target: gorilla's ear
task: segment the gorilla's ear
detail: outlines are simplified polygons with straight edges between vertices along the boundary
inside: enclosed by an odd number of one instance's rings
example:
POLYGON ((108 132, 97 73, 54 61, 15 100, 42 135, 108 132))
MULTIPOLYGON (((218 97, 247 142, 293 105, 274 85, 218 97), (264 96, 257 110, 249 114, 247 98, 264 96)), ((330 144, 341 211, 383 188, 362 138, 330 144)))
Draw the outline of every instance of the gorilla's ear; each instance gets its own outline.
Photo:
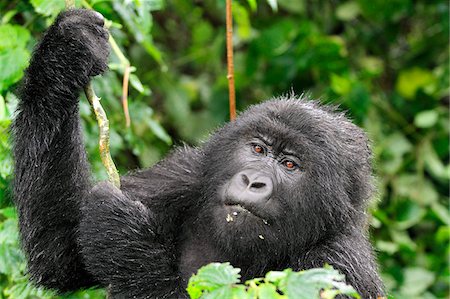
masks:
POLYGON ((359 209, 364 209, 369 201, 372 197, 375 189, 374 184, 375 180, 373 176, 372 165, 372 154, 370 142, 366 134, 362 129, 351 123, 348 123, 349 127, 347 129, 348 135, 345 141, 350 157, 347 161, 346 170, 348 176, 346 184, 346 190, 352 204, 359 209))

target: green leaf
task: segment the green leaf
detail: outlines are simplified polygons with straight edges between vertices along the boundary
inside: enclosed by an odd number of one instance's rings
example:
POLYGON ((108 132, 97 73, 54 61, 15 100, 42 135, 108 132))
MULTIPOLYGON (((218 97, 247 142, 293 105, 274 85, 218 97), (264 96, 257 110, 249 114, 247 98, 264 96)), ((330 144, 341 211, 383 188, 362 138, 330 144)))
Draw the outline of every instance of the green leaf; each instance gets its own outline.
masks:
POLYGON ((352 83, 350 79, 348 77, 340 76, 336 74, 331 74, 331 89, 338 94, 343 96, 347 95, 351 92, 352 88, 352 83))
POLYGON ((397 220, 395 223, 396 227, 401 230, 405 230, 415 225, 420 222, 425 215, 427 211, 417 203, 413 201, 407 200, 409 201, 401 201, 397 208, 398 212, 397 216, 397 220))
POLYGON ((0 121, 5 120, 6 120, 6 116, 7 114, 5 101, 4 97, 0 94, 0 121))
MULTIPOLYGON (((220 289, 219 292, 223 292, 225 293, 229 291, 228 288, 219 289, 222 287, 231 285, 239 282, 240 274, 239 276, 240 269, 234 268, 228 263, 212 263, 199 269, 197 273, 190 278, 188 285, 187 290, 191 298, 195 299, 200 297, 203 292, 209 292, 220 289)), ((217 298, 216 296, 211 298, 217 298)), ((221 298, 227 298, 226 296, 221 298)))
POLYGON ((147 121, 148 124, 152 132, 160 139, 169 145, 173 144, 172 143, 172 140, 165 130, 158 122, 151 118, 150 117, 147 121))
POLYGON ((331 268, 326 269, 324 268, 311 269, 307 271, 297 272, 288 271, 287 276, 286 285, 280 289, 290 298, 307 299, 320 298, 320 291, 323 289, 327 289, 334 288, 339 291, 338 294, 344 294, 358 298, 359 296, 353 287, 349 286, 344 283, 345 277, 336 270, 331 268))
POLYGON ((0 26, 0 53, 3 51, 10 51, 14 48, 24 48, 29 40, 30 38, 30 32, 26 29, 17 25, 6 24, 0 26))
POLYGON ((15 208, 13 207, 7 207, 9 208, 0 209, 0 214, 7 218, 8 218, 12 219, 17 220, 17 213, 15 208))
POLYGON ((336 11, 336 15, 339 20, 345 21, 349 21, 355 19, 360 13, 360 8, 357 2, 353 1, 349 1, 342 4, 337 7, 336 11))
POLYGON ((404 250, 405 248, 410 251, 415 251, 417 248, 417 244, 412 240, 407 231, 403 231, 403 230, 400 231, 390 227, 389 232, 393 241, 400 246, 400 248, 404 250))
POLYGON ((437 123, 439 115, 437 111, 435 110, 426 110, 428 111, 423 111, 416 114, 414 120, 414 124, 419 128, 428 128, 432 127, 437 123))
POLYGON ((415 97, 417 91, 426 87, 433 83, 434 83, 435 79, 432 73, 428 70, 416 67, 414 68, 401 71, 397 81, 396 88, 400 95, 401 95, 407 99, 411 99, 415 97))
POLYGON ((376 248, 380 251, 381 251, 385 252, 389 254, 393 254, 398 251, 399 247, 399 245, 393 242, 384 241, 382 240, 378 240, 376 243, 376 248))
POLYGON ((22 78, 24 69, 27 67, 30 56, 29 52, 22 48, 16 48, 0 53, 0 92, 6 90, 10 86, 18 81, 22 78))
POLYGON ((28 64, 29 58, 30 56, 28 50, 25 48, 27 43, 30 38, 30 34, 28 30, 19 26, 7 24, 0 26, 0 92, 5 90, 10 86, 20 80, 23 75, 23 71, 28 64))
POLYGON ((129 79, 132 86, 138 91, 142 94, 148 94, 148 93, 138 77, 134 74, 130 74, 129 79))
POLYGON ((304 13, 305 9, 305 0, 278 0, 278 5, 289 12, 293 13, 300 14, 304 13))
POLYGON ((204 299, 216 299, 233 298, 233 289, 232 285, 227 285, 219 287, 218 288, 204 294, 201 298, 204 299))
POLYGON ((448 207, 446 207, 437 202, 433 202, 435 203, 432 203, 431 207, 433 211, 442 222, 449 226, 450 226, 450 213, 448 207))
POLYGON ((435 279, 435 274, 428 270, 421 268, 411 267, 413 268, 406 268, 404 272, 404 281, 401 287, 401 292, 406 296, 410 296, 414 297, 422 295, 426 289, 431 286, 435 279))
POLYGON ((247 0, 248 5, 249 3, 250 8, 252 11, 256 11, 257 7, 257 1, 255 0, 247 0))
POLYGON ((6 24, 10 22, 10 20, 19 12, 16 10, 10 10, 6 12, 1 19, 1 24, 6 24))
POLYGON ((399 197, 405 197, 415 201, 416 202, 421 205, 428 205, 438 200, 438 194, 433 185, 430 181, 421 177, 417 175, 406 174, 402 174, 393 180, 393 187, 395 191, 395 195, 399 197))
POLYGON ((447 164, 445 167, 443 161, 439 157, 432 145, 430 141, 426 141, 428 142, 423 143, 422 147, 420 148, 422 157, 423 157, 427 171, 429 171, 432 176, 439 179, 448 180, 450 179, 450 168, 447 164))
POLYGON ((237 35, 240 39, 244 40, 248 40, 250 38, 251 34, 251 27, 249 15, 248 11, 241 5, 237 2, 233 4, 233 15, 236 25, 236 29, 237 35))
POLYGON ((264 284, 259 285, 258 290, 258 298, 261 299, 275 299, 281 297, 280 294, 278 294, 276 286, 272 284, 266 283, 262 283, 264 284))
POLYGON ((276 284, 274 285, 279 285, 281 281, 286 279, 288 273, 285 269, 285 271, 271 271, 266 274, 265 280, 269 282, 276 284))
POLYGON ((65 9, 65 1, 61 0, 30 0, 31 3, 37 12, 45 16, 54 16, 58 14, 61 11, 65 9))
POLYGON ((277 0, 267 0, 267 2, 272 9, 273 11, 277 11, 278 9, 278 7, 277 0))

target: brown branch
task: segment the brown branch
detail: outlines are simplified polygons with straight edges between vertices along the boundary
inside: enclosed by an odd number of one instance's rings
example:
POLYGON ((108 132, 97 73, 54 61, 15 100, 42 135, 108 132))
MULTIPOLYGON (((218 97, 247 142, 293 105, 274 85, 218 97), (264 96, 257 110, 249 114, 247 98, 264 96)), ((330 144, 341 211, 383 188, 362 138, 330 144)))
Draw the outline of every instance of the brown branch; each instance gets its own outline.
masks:
POLYGON ((233 34, 232 11, 232 0, 226 0, 226 32, 227 54, 227 64, 228 74, 227 74, 229 93, 229 102, 230 116, 230 120, 235 120, 236 116, 236 110, 235 89, 234 74, 233 51, 233 34))
POLYGON ((125 116, 126 122, 126 127, 130 127, 131 120, 130 118, 128 106, 128 93, 129 77, 131 70, 131 69, 130 65, 126 65, 124 72, 123 80, 122 93, 122 104, 125 116))

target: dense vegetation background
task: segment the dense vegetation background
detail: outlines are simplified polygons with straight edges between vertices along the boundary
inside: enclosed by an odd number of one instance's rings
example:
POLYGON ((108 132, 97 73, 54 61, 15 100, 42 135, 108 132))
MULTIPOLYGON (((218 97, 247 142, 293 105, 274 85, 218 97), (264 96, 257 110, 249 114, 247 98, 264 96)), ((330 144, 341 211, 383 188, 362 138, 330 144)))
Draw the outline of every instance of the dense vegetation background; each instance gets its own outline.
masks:
MULTIPOLYGON (((234 0, 235 35, 235 59, 238 109, 293 90, 297 93, 307 92, 314 98, 340 105, 356 123, 365 128, 372 139, 379 193, 371 208, 373 215, 370 226, 385 283, 394 298, 449 298, 449 270, 448 266, 450 225, 449 202, 449 13, 448 1, 440 0, 417 1, 409 0, 356 0, 342 1, 280 0, 276 1, 234 0)), ((95 87, 108 114, 112 128, 111 143, 113 157, 122 174, 133 168, 150 166, 165 155, 170 148, 183 142, 197 144, 228 119, 228 99, 225 58, 224 0, 171 1, 155 0, 77 0, 77 7, 92 7, 114 22, 110 32, 133 68, 129 100, 132 123, 130 129, 126 127, 121 105, 123 61, 117 53, 112 53, 109 74, 95 80, 95 87)), ((54 298, 51 294, 31 287, 26 280, 24 258, 18 246, 17 220, 9 191, 13 166, 8 130, 17 100, 15 92, 34 45, 64 5, 64 0, 0 0, 0 298, 54 298)), ((98 128, 87 101, 82 100, 81 107, 86 143, 94 174, 99 180, 107 177, 100 162, 97 144, 98 128)), ((78 292, 69 298, 103 298, 103 291, 78 292)))

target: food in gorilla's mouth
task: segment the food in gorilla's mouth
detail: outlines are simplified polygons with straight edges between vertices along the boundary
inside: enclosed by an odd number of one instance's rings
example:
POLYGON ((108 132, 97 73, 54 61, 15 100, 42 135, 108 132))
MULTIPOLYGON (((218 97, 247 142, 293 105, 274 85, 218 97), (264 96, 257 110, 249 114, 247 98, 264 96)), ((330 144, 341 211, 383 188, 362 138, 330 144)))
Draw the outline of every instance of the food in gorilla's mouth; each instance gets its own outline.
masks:
POLYGON ((246 206, 244 206, 241 204, 231 202, 227 202, 226 201, 225 206, 231 208, 233 211, 234 209, 233 215, 236 216, 237 216, 237 212, 245 212, 259 218, 263 218, 256 213, 253 211, 255 210, 250 207, 246 206))

